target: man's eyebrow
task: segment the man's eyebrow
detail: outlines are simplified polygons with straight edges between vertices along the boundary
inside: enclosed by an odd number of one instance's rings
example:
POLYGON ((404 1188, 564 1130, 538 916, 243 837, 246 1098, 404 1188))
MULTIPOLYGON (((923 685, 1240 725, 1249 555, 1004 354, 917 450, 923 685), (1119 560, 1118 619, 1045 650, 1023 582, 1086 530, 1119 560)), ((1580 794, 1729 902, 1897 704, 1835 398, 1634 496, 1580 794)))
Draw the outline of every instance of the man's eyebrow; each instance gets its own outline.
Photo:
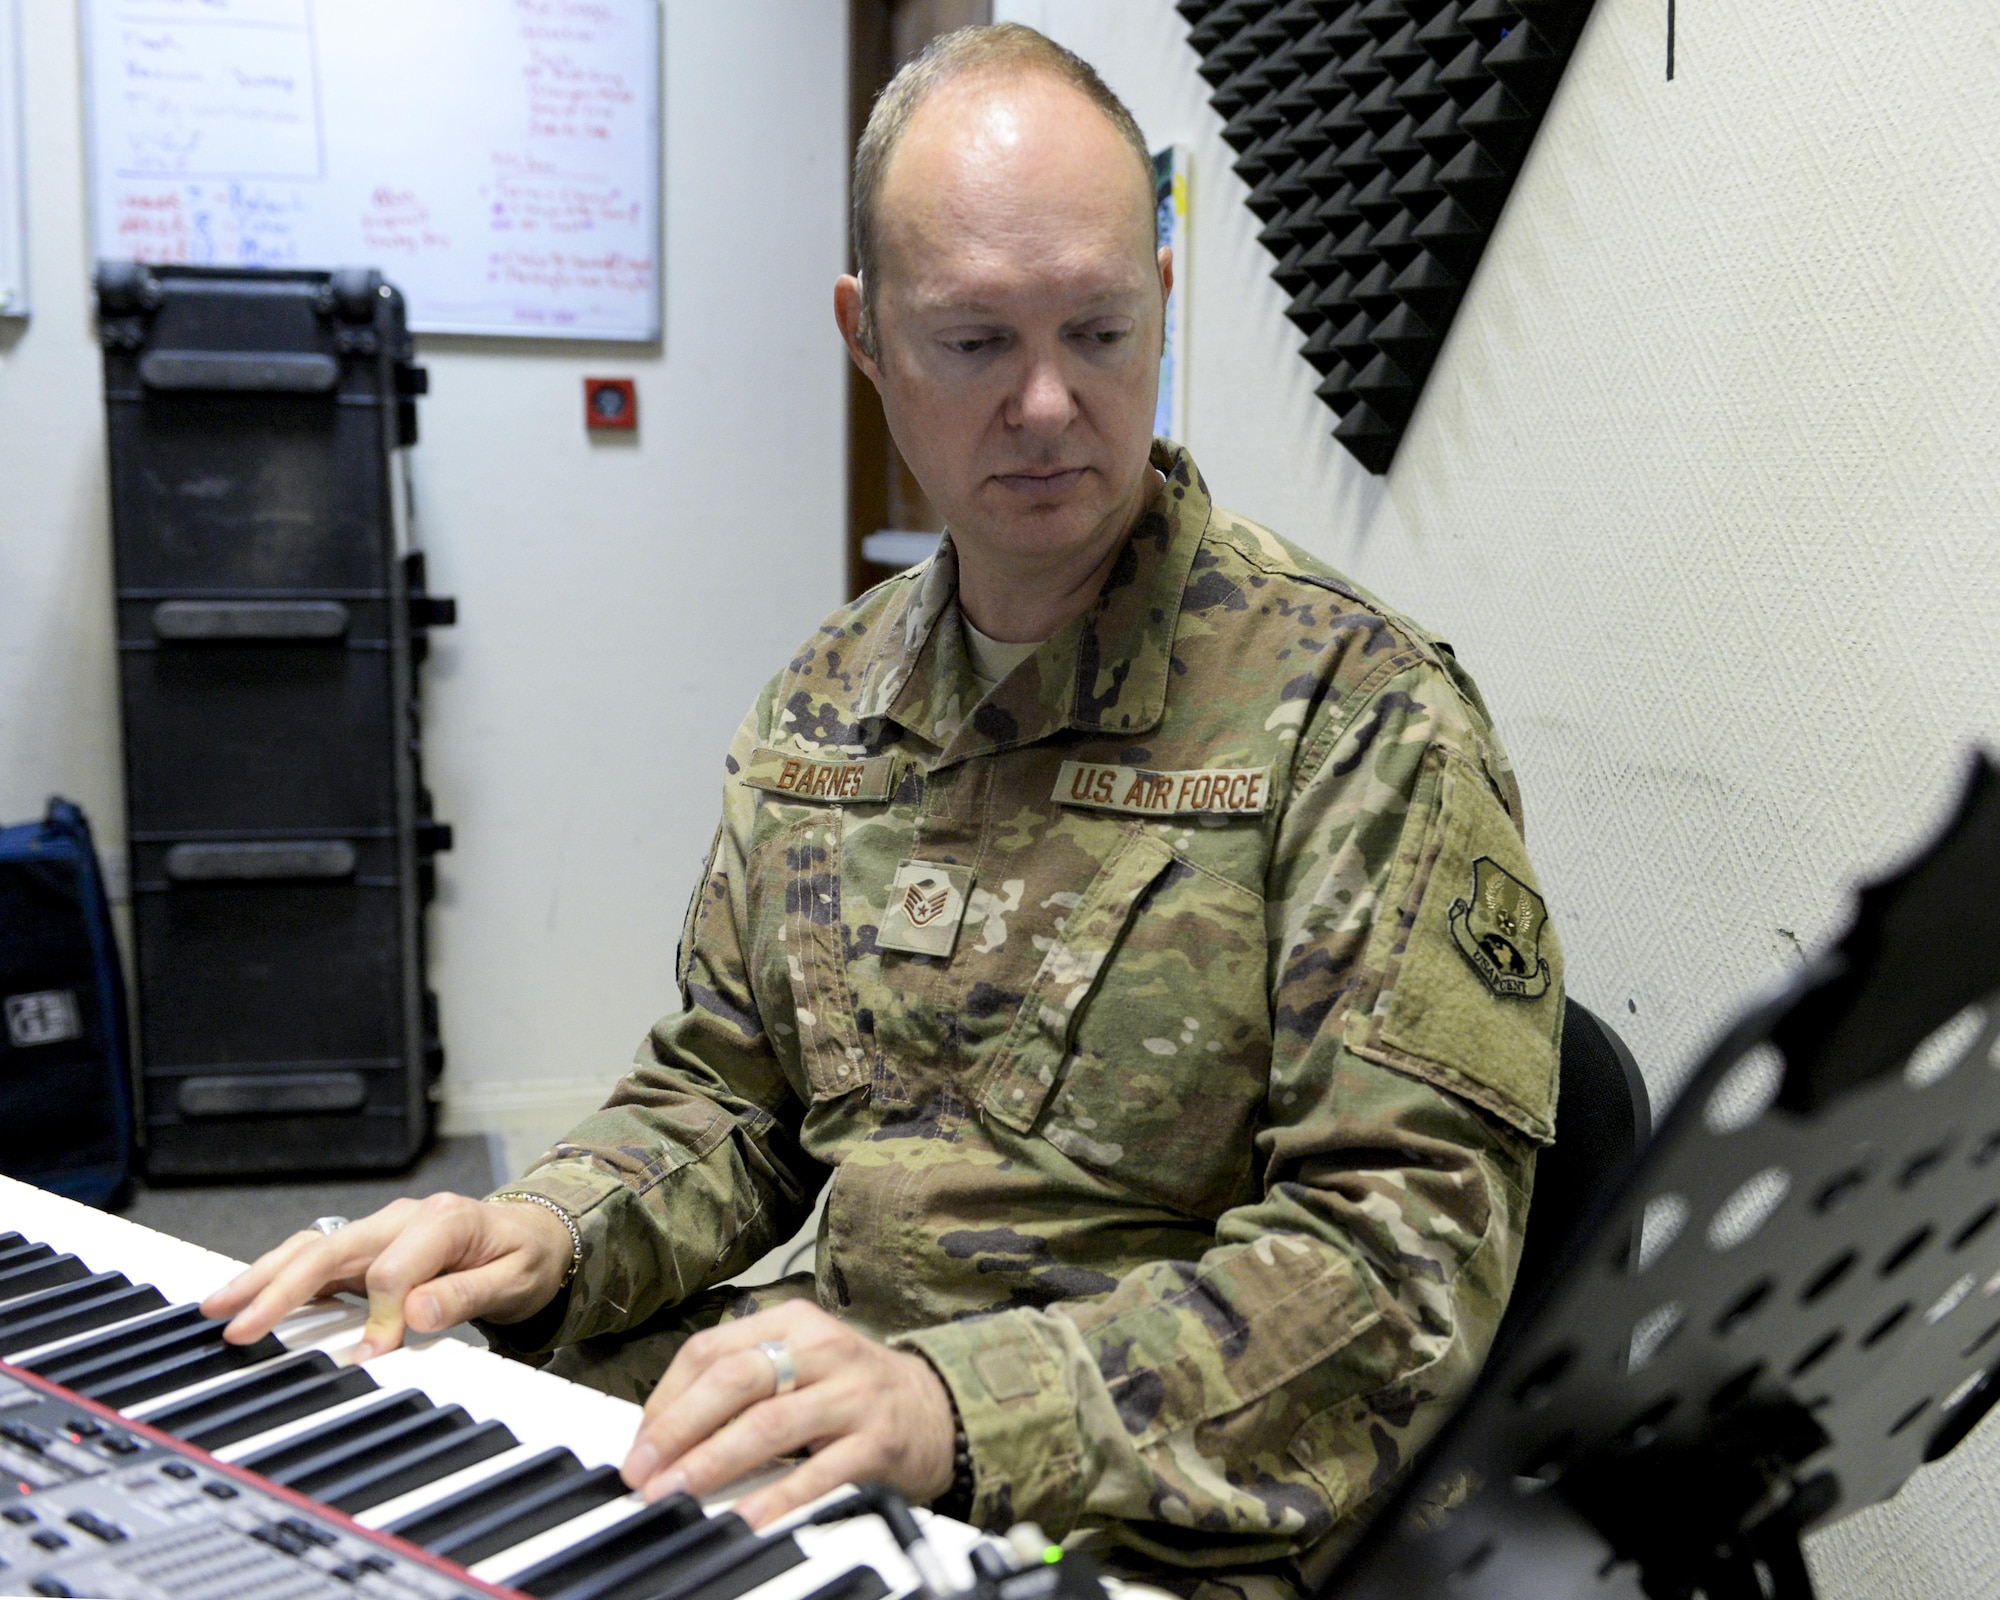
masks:
MULTIPOLYGON (((975 297, 943 295, 935 297, 918 296, 914 309, 920 314, 955 314, 988 318, 999 318, 1005 315, 998 304, 975 297)), ((1106 288, 1085 297, 1077 316, 1086 316, 1115 307, 1121 302, 1143 297, 1146 288, 1141 284, 1123 284, 1106 288)), ((1065 320, 1077 320, 1076 315, 1065 320)))

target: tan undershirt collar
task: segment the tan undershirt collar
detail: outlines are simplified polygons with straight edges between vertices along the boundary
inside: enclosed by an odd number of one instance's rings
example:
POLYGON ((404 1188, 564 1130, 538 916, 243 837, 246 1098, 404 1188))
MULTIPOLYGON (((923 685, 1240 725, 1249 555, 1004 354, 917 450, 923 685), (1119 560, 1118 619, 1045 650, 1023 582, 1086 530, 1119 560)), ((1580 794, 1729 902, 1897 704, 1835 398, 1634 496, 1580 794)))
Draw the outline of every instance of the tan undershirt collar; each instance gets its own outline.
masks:
POLYGON ((995 639, 978 630, 960 610, 959 614, 968 657, 975 678, 983 694, 991 691, 1023 661, 1037 649, 1042 641, 1008 642, 995 639))

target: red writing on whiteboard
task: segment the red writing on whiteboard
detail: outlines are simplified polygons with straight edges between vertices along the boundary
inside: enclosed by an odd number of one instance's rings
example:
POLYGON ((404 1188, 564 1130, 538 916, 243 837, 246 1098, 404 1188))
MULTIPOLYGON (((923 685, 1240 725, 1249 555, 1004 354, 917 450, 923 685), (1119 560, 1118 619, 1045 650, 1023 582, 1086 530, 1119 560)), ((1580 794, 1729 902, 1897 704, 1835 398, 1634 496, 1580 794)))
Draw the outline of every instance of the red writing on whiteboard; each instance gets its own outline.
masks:
POLYGON ((450 235, 433 225, 430 210, 412 189, 381 184, 374 187, 360 220, 364 244, 371 250, 398 252, 411 256, 425 250, 448 250, 451 245, 450 235))
POLYGON ((176 189, 144 190, 123 189, 116 193, 114 201, 114 231, 130 259, 152 263, 183 263, 189 260, 191 232, 183 198, 176 189))

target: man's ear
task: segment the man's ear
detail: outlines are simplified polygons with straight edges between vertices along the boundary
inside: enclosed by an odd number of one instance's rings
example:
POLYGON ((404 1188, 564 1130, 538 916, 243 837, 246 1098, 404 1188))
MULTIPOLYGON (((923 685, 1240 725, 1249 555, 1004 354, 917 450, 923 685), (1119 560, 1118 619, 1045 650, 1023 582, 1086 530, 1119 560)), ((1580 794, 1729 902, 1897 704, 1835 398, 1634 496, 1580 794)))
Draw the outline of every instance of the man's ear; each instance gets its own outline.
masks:
POLYGON ((1171 247, 1163 246, 1158 249, 1157 260, 1163 294, 1163 303, 1171 296, 1174 280, 1174 261, 1171 247))
POLYGON ((875 357, 862 338, 862 286, 859 278, 852 274, 843 274, 835 282, 834 307, 837 325, 854 363, 879 389, 880 375, 875 357))

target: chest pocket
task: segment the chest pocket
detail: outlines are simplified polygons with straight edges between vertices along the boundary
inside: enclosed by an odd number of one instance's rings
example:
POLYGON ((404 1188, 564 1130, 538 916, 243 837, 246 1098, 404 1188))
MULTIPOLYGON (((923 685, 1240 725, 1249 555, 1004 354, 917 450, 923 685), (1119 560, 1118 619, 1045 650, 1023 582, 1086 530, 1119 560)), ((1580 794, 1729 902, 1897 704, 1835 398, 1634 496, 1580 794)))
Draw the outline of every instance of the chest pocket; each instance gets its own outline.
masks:
POLYGON ((1080 1015, 1139 902, 1175 861, 1171 848, 1134 827, 1094 876, 1047 950, 990 1070, 982 1103, 985 1115, 1019 1133, 1029 1132, 1055 1088, 1080 1015))
POLYGON ((777 948, 758 949, 754 959, 759 970, 770 976, 782 964, 809 1100, 815 1103, 865 1088, 870 1076, 847 985, 841 894, 843 809, 831 806, 819 808, 765 845, 777 858, 752 878, 783 883, 783 914, 758 917, 758 926, 776 936, 777 948))

